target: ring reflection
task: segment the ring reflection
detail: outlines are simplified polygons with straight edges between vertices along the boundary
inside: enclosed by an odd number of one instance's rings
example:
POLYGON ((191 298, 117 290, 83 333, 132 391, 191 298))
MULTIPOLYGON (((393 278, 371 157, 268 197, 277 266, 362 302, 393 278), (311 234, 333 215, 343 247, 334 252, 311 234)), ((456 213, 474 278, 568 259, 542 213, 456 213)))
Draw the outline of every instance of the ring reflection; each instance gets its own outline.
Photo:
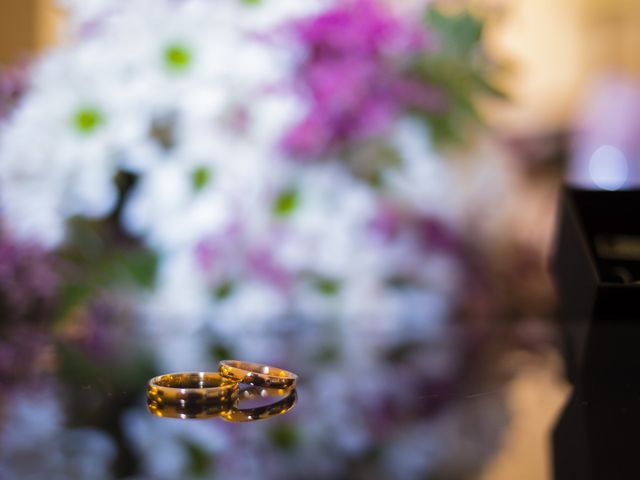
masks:
POLYGON ((293 389, 273 389, 258 387, 250 387, 243 389, 231 402, 227 399, 213 399, 207 402, 183 400, 178 402, 168 403, 157 402, 152 396, 147 398, 147 408, 150 413, 158 417, 182 419, 205 419, 219 417, 228 422, 240 423, 266 419, 287 413, 297 404, 297 391, 293 389))

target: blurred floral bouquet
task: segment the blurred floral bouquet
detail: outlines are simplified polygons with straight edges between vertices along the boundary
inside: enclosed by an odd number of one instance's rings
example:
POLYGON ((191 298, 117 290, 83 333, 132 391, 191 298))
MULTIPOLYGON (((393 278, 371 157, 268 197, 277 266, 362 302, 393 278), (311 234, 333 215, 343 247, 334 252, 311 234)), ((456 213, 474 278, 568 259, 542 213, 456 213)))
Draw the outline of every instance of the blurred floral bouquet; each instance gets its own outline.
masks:
POLYGON ((158 292, 168 290, 173 309, 191 317, 206 317, 219 326, 260 323, 289 316, 379 323, 392 322, 431 303, 434 294, 451 295, 459 287, 461 262, 455 236, 456 200, 448 165, 435 146, 464 136, 476 118, 471 98, 478 91, 492 91, 484 76, 489 67, 477 46, 482 27, 467 14, 449 18, 432 9, 422 18, 401 14, 375 1, 216 1, 100 2, 96 11, 78 8, 70 43, 43 56, 28 77, 29 88, 2 128, 0 180, 3 218, 9 233, 49 247, 72 246, 79 228, 102 228, 95 223, 111 222, 125 236, 154 252, 159 261, 158 292))
MULTIPOLYGON (((454 145, 461 146, 480 122, 472 101, 478 93, 499 94, 485 78, 493 67, 479 46, 483 26, 469 14, 445 15, 435 8, 395 8, 374 0, 144 0, 87 2, 66 0, 70 13, 70 39, 32 65, 27 75, 5 76, 6 87, 0 90, 0 204, 4 230, 11 243, 51 251, 69 270, 54 282, 57 304, 53 311, 67 337, 106 345, 100 328, 105 296, 136 299, 134 311, 154 340, 154 356, 166 369, 199 368, 214 352, 243 351, 254 356, 275 352, 270 345, 235 340, 240 333, 265 331, 301 323, 332 325, 348 338, 353 327, 395 334, 395 343, 441 335, 471 274, 469 249, 459 236, 461 207, 445 152, 454 145), (81 318, 85 329, 68 328, 81 318)), ((281 350, 279 362, 292 361, 281 350)))

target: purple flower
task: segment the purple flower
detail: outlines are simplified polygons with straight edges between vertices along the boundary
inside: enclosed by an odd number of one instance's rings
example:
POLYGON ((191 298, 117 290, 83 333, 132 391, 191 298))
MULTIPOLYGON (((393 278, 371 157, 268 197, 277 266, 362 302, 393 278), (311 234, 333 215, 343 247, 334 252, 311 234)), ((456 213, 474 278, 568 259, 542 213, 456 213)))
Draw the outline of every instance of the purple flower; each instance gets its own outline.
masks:
POLYGON ((0 384, 7 386, 16 384, 53 368, 49 350, 50 340, 49 326, 57 306, 58 282, 53 258, 34 245, 16 243, 0 232, 0 319, 0 384))
MULTIPOLYGON (((269 246, 261 243, 257 245, 252 244, 248 239, 240 224, 233 223, 221 235, 213 235, 203 240, 196 246, 194 253, 197 263, 204 273, 209 276, 211 281, 229 281, 236 277, 244 275, 265 284, 287 295, 293 281, 292 274, 279 264, 272 254, 269 246)), ((270 241, 278 242, 277 234, 270 241)))
POLYGON ((380 204, 374 218, 369 222, 369 226, 374 234, 381 239, 384 244, 397 238, 404 226, 402 215, 398 210, 389 205, 380 204))
POLYGON ((52 351, 50 334, 45 329, 28 326, 18 326, 3 334, 0 338, 0 384, 4 387, 14 387, 27 384, 36 379, 51 373, 55 367, 54 355, 52 351))
POLYGON ((259 248, 248 253, 248 260, 250 271, 258 278, 267 284, 284 293, 287 293, 291 287, 291 284, 293 280, 290 274, 276 262, 268 248, 259 248))
POLYGON ((422 242, 429 250, 446 254, 450 254, 456 256, 460 256, 463 249, 456 235, 444 222, 437 218, 433 217, 421 218, 417 224, 422 242))
POLYGON ((77 348, 94 359, 103 360, 116 357, 123 354, 125 339, 119 337, 124 336, 122 331, 127 318, 127 312, 118 306, 118 299, 104 295, 77 307, 73 313, 72 321, 68 323, 60 333, 64 341, 77 348))
POLYGON ((361 141, 383 133, 402 112, 411 108, 430 111, 444 108, 444 98, 441 91, 411 78, 408 71, 412 58, 428 49, 431 43, 427 33, 418 24, 398 18, 374 0, 350 0, 341 2, 335 8, 291 25, 291 30, 305 52, 297 73, 296 88, 309 104, 307 114, 288 132, 283 141, 283 148, 290 154, 301 157, 317 156, 329 149, 354 141, 361 141))
POLYGON ((203 272, 210 272, 215 268, 218 261, 222 260, 225 255, 229 253, 228 250, 232 249, 241 245, 242 237, 242 226, 237 222, 233 222, 225 228, 220 233, 206 237, 196 245, 194 252, 197 262, 203 272))
POLYGON ((37 245, 17 243, 0 233, 0 314, 6 323, 21 323, 25 322, 40 323, 49 319, 53 315, 56 305, 58 282, 53 257, 43 251, 37 245))
POLYGON ((8 117, 19 100, 25 92, 28 84, 28 70, 26 62, 21 62, 12 66, 4 68, 0 67, 0 123, 8 117))

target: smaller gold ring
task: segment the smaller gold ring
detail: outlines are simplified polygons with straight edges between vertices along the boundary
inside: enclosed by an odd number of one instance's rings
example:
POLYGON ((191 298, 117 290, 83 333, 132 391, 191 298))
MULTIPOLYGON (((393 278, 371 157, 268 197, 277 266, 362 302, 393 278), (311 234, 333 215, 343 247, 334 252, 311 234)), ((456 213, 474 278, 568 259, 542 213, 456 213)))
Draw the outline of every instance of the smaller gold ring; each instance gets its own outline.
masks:
POLYGON ((293 408, 297 401, 297 391, 294 389, 278 389, 250 387, 250 389, 242 392, 239 396, 234 405, 230 410, 223 411, 218 415, 225 420, 232 423, 249 422, 263 419, 284 414, 293 408), (250 400, 256 398, 283 397, 272 404, 250 408, 240 408, 240 403, 244 400, 250 400))
POLYGON ((162 375, 150 379, 147 388, 147 395, 149 400, 160 404, 178 404, 183 406, 188 403, 229 402, 238 394, 238 382, 223 376, 218 373, 204 372, 182 372, 162 375))
POLYGON ((297 375, 291 372, 278 368, 256 363, 233 360, 224 360, 219 362, 219 371, 221 375, 234 381, 265 388, 287 389, 294 388, 297 382, 297 375))

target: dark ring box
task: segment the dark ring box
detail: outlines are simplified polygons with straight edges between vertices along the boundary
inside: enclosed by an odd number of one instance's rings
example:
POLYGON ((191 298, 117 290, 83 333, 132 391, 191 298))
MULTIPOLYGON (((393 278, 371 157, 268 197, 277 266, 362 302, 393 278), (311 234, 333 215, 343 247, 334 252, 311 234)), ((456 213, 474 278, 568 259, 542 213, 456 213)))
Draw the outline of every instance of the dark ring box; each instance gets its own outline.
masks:
POLYGON ((555 251, 552 268, 558 299, 557 316, 561 332, 567 376, 574 388, 570 399, 556 426, 554 433, 554 479, 561 480, 640 478, 640 346, 640 190, 620 191, 590 191, 565 188, 561 200, 555 251))

